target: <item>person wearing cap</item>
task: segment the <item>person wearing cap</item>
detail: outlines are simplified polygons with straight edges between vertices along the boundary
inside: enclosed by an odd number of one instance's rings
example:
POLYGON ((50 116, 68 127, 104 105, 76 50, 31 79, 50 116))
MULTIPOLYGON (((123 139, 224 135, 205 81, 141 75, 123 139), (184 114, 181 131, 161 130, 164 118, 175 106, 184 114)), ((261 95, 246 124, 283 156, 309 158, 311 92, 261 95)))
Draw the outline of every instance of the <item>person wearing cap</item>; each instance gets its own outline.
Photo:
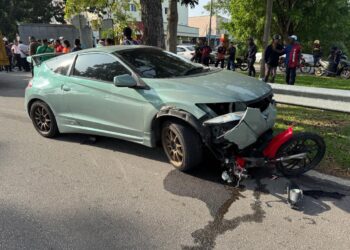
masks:
POLYGON ((301 53, 301 47, 299 43, 298 44, 298 39, 296 35, 293 35, 289 37, 289 44, 286 49, 286 83, 289 85, 293 85, 295 84, 296 76, 296 70, 299 65, 300 61, 301 53))
POLYGON ((314 67, 316 67, 319 63, 320 60, 322 56, 322 52, 320 44, 320 41, 319 40, 315 40, 313 46, 313 53, 314 63, 314 67))
POLYGON ((254 40, 253 38, 249 38, 248 41, 248 50, 247 54, 248 66, 248 75, 254 77, 255 77, 256 73, 254 65, 256 60, 257 47, 254 42, 254 40))
POLYGON ((279 58, 283 53, 283 47, 281 44, 281 36, 279 35, 274 35, 273 38, 272 42, 266 49, 264 55, 264 60, 266 65, 266 69, 264 81, 267 82, 269 81, 270 74, 271 76, 271 83, 273 83, 275 79, 278 65, 279 63, 279 58))

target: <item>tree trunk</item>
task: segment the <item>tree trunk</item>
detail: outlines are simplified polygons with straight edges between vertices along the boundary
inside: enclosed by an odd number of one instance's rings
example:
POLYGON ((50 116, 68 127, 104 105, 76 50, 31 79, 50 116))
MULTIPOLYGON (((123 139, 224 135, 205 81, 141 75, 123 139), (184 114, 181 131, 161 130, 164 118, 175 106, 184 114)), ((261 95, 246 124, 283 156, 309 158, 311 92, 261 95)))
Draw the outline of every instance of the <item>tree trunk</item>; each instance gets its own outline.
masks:
POLYGON ((177 37, 178 14, 177 5, 178 1, 176 0, 169 0, 169 4, 168 15, 167 20, 168 18, 167 37, 167 49, 171 52, 176 53, 177 37))
POLYGON ((163 23, 162 10, 161 0, 140 0, 141 8, 141 19, 144 27, 143 34, 143 43, 146 45, 155 46, 165 48, 163 23))
POLYGON ((263 78, 265 77, 265 58, 264 60, 265 54, 265 50, 268 45, 269 40, 270 38, 271 26, 272 14, 273 0, 267 0, 266 9, 265 23, 263 39, 263 49, 261 62, 260 69, 260 77, 263 78))

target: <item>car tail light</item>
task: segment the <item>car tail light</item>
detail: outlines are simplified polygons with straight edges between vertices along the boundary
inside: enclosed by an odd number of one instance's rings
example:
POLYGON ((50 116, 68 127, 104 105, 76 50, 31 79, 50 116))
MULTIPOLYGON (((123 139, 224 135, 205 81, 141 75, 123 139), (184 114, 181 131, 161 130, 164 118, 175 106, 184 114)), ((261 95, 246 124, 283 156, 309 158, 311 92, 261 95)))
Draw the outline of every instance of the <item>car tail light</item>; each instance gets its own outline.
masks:
POLYGON ((27 88, 31 88, 33 86, 32 81, 31 79, 28 83, 27 88))

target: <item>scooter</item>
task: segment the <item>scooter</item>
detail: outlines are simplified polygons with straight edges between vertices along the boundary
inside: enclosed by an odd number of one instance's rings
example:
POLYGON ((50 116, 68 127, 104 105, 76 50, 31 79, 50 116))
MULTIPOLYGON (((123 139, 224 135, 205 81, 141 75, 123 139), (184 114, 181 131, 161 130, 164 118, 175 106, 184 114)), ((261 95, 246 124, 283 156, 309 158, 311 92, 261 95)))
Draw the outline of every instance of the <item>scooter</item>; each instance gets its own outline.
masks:
POLYGON ((336 70, 334 70, 334 63, 324 60, 321 59, 316 67, 315 71, 315 75, 318 76, 331 76, 336 77, 334 76, 339 76, 344 79, 350 79, 350 61, 349 63, 347 56, 343 55, 342 53, 339 64, 336 66, 336 70))
POLYGON ((323 138, 316 134, 312 133, 295 133, 291 127, 283 132, 273 137, 271 130, 262 135, 256 143, 248 148, 241 151, 232 152, 232 157, 224 160, 225 170, 222 174, 222 179, 228 183, 232 184, 237 187, 239 186, 241 181, 249 177, 248 174, 247 169, 254 167, 262 167, 275 168, 285 176, 298 176, 312 169, 318 165, 325 155, 326 147, 323 138))

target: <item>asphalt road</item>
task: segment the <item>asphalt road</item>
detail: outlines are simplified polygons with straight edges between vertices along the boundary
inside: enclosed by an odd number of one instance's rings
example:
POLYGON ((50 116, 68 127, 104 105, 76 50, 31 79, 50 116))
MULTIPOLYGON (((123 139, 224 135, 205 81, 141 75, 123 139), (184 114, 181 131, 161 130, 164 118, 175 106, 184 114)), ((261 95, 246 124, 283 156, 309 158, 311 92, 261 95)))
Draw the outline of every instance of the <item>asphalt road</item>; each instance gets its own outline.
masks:
POLYGON ((306 196, 299 211, 288 208, 284 190, 288 180, 281 178, 272 181, 267 174, 256 172, 256 178, 246 181, 243 188, 239 190, 223 185, 220 181, 218 167, 213 163, 203 164, 202 169, 191 174, 184 174, 175 170, 168 164, 162 151, 114 139, 98 138, 96 142, 89 141, 86 135, 63 135, 56 139, 45 139, 37 134, 24 110, 23 99, 24 90, 29 78, 29 74, 19 73, 6 74, 0 71, 0 249, 350 249, 350 207, 349 188, 333 186, 304 177, 295 181, 306 190, 313 190, 314 197, 306 196), (331 198, 334 193, 323 192, 337 192, 347 196, 331 198))

